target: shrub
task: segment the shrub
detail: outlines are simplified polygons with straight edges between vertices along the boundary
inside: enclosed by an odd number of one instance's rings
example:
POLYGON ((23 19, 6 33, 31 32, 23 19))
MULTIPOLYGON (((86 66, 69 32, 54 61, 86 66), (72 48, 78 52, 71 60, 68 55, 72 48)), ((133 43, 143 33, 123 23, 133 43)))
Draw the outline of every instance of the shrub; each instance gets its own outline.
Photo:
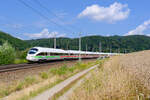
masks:
POLYGON ((24 82, 20 82, 16 87, 16 91, 18 91, 22 89, 23 89, 23 87, 25 83, 24 82))
POLYGON ((16 56, 18 59, 26 59, 27 54, 29 50, 30 49, 27 49, 23 51, 17 51, 16 56))
POLYGON ((26 63, 29 62, 25 59, 15 59, 14 64, 26 63))
POLYGON ((64 65, 58 68, 51 68, 49 72, 55 75, 62 75, 66 74, 66 73, 68 70, 67 65, 64 65))
POLYGON ((48 78, 48 74, 45 72, 43 72, 40 74, 42 79, 47 79, 48 78))
POLYGON ((34 84, 36 82, 36 78, 34 77, 29 76, 27 77, 22 81, 18 83, 15 90, 19 91, 20 90, 24 88, 29 86, 30 85, 34 84))
POLYGON ((1 46, 0 47, 0 65, 5 64, 9 64, 14 62, 15 58, 15 50, 11 45, 6 42, 1 46))
POLYGON ((25 78, 25 80, 26 86, 27 86, 34 83, 36 81, 35 77, 29 77, 29 76, 25 78))

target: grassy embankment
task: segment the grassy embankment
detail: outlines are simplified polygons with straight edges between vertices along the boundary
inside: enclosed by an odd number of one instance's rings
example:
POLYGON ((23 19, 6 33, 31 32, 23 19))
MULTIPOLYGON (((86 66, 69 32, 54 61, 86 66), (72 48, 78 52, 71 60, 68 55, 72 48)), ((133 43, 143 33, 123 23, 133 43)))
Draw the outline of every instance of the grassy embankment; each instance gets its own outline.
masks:
MULTIPOLYGON (((144 84, 145 81, 140 81, 142 80, 146 80, 146 78, 142 76, 144 78, 139 79, 138 75, 136 74, 141 72, 141 70, 135 71, 137 69, 134 69, 136 67, 129 66, 133 68, 132 70, 130 70, 125 66, 131 64, 131 61, 135 62, 134 63, 133 66, 136 66, 136 64, 135 58, 132 54, 132 60, 131 59, 129 61, 125 62, 123 61, 129 57, 127 56, 126 58, 120 59, 120 57, 114 57, 107 62, 101 67, 100 66, 98 70, 92 72, 92 77, 87 79, 85 79, 85 81, 80 87, 76 89, 72 95, 71 95, 69 100, 145 100, 145 99, 149 100, 150 92, 146 86, 144 84)), ((138 69, 142 68, 141 67, 140 65, 138 69)), ((141 75, 140 73, 139 76, 141 75)))
POLYGON ((10 86, 2 86, 0 89, 0 96, 1 98, 7 96, 9 97, 7 98, 11 98, 11 100, 27 100, 32 97, 33 97, 49 88, 64 80, 69 77, 77 73, 94 65, 100 63, 97 61, 95 62, 89 62, 85 64, 81 63, 77 63, 73 66, 70 67, 66 65, 64 65, 58 68, 52 68, 47 72, 41 72, 39 75, 27 77, 22 81, 17 82, 10 86), (15 94, 10 95, 12 93, 16 91, 19 91, 15 94), (10 96, 8 96, 9 94, 10 96))

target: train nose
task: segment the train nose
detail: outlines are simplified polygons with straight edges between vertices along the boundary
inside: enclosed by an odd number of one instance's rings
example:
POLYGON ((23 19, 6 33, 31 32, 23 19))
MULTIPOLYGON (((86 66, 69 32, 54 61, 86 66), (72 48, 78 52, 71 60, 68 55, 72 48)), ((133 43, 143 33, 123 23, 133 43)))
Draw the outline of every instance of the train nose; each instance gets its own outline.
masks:
POLYGON ((26 59, 29 61, 32 61, 33 60, 33 56, 27 55, 26 59))
POLYGON ((34 55, 27 55, 26 59, 29 61, 38 61, 38 59, 36 59, 34 55))

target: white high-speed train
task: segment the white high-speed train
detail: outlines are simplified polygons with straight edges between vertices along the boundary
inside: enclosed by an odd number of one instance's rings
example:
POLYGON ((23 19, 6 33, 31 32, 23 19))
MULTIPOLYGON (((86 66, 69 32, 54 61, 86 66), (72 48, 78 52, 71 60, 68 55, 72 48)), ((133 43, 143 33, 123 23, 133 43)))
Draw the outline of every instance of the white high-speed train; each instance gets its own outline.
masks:
POLYGON ((43 61, 56 60, 71 59, 77 59, 79 58, 79 54, 82 59, 85 58, 97 58, 107 56, 107 57, 112 55, 116 55, 116 53, 107 53, 91 52, 84 51, 68 50, 56 49, 52 48, 36 47, 34 47, 30 49, 28 53, 26 58, 28 61, 35 62, 43 61))

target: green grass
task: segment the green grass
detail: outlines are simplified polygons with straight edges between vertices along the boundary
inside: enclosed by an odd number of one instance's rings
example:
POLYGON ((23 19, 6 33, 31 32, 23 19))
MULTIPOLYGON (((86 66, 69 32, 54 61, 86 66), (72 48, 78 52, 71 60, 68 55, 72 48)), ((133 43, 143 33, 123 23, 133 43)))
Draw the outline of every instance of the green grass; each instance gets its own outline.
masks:
POLYGON ((16 99, 19 100, 28 100, 33 97, 34 97, 48 89, 63 81, 63 80, 58 79, 58 81, 57 79, 54 83, 46 85, 47 86, 43 86, 36 91, 30 92, 29 95, 24 95, 23 97, 16 99))
POLYGON ((64 65, 58 68, 51 68, 49 71, 50 74, 57 75, 63 75, 67 73, 68 72, 68 68, 67 65, 64 65))
POLYGON ((15 59, 14 62, 14 64, 17 64, 25 63, 29 62, 25 59, 15 59))
POLYGON ((13 92, 21 90, 24 88, 25 88, 31 85, 36 83, 37 82, 39 81, 34 77, 29 76, 27 77, 22 81, 18 82, 14 85, 6 87, 0 89, 0 98, 7 96, 13 92))
POLYGON ((27 77, 22 81, 18 83, 20 84, 17 85, 15 90, 13 91, 17 90, 18 91, 24 88, 29 86, 30 85, 31 85, 36 82, 37 82, 36 78, 34 77, 29 76, 27 77))
POLYGON ((48 73, 44 72, 43 72, 41 73, 40 74, 41 78, 44 79, 48 79, 48 73))
MULTIPOLYGON (((58 68, 52 68, 49 70, 49 74, 50 73, 54 75, 60 75, 58 76, 64 75, 68 73, 72 73, 76 70, 80 70, 80 71, 85 69, 89 67, 88 64, 78 63, 76 64, 75 65, 71 67, 67 67, 67 65, 64 65, 58 68)), ((90 63, 89 62, 89 64, 90 64, 90 63)))
MULTIPOLYGON (((58 76, 56 81, 57 81, 61 82, 60 81, 64 80, 69 77, 79 72, 96 64, 96 62, 90 62, 85 64, 81 63, 77 63, 73 66, 69 67, 65 64, 59 67, 54 68, 50 68, 48 72, 42 72, 38 75, 37 76, 37 77, 30 76, 26 77, 23 81, 17 82, 18 83, 12 86, 7 86, 7 88, 0 89, 0 98, 3 97, 7 96, 11 93, 17 91, 19 91, 30 86, 34 84, 36 84, 45 80, 49 79, 53 77, 58 76)), ((32 97, 38 94, 38 93, 42 93, 39 91, 43 91, 51 87, 47 86, 41 86, 44 88, 38 89, 38 91, 34 91, 31 93, 30 93, 29 97, 32 97)), ((29 99, 25 99, 26 98, 26 96, 22 98, 24 98, 24 99, 21 99, 22 100, 27 100, 29 99)), ((49 84, 50 86, 53 84, 49 84)), ((53 85, 55 83, 54 81, 53 85)), ((57 82, 55 82, 57 83, 59 83, 57 82)))

